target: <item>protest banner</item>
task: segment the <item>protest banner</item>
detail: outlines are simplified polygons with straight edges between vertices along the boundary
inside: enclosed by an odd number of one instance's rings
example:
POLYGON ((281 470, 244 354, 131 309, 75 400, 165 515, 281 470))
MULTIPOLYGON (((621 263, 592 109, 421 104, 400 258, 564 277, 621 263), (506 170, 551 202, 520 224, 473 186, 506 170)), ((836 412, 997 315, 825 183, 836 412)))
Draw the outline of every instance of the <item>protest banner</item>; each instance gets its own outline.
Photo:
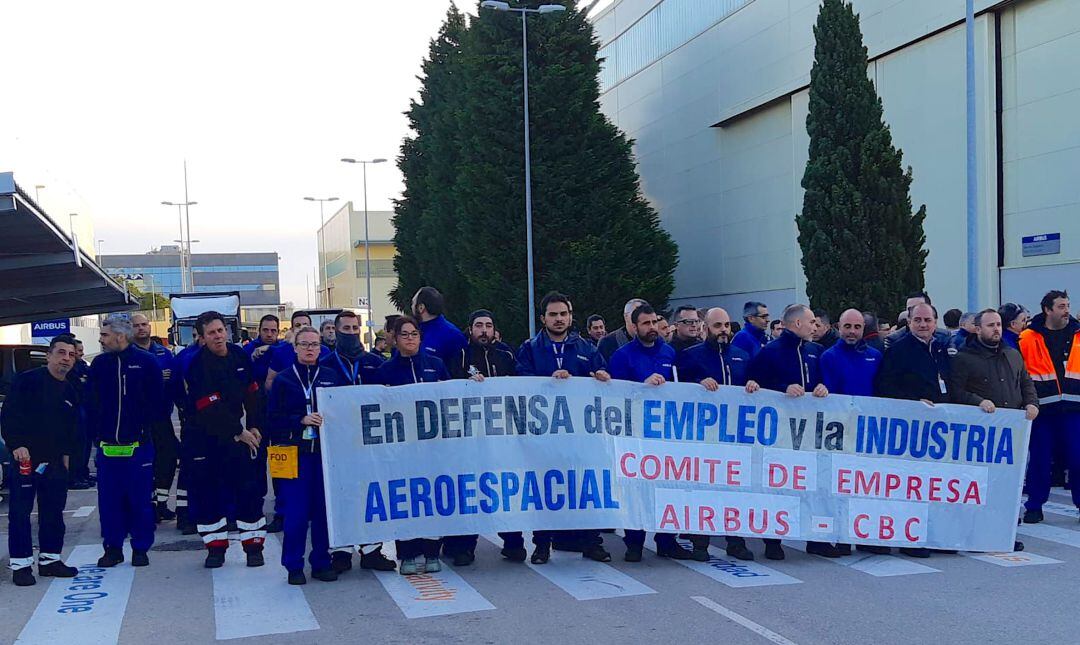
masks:
POLYGON ((990 415, 974 407, 837 395, 794 398, 763 390, 753 394, 729 386, 712 393, 695 384, 670 383, 657 387, 624 382, 520 377, 387 387, 355 386, 321 390, 322 448, 330 539, 334 546, 398 539, 525 530, 618 527, 677 533, 715 534, 976 551, 1010 551, 1014 540, 1031 426, 1020 410, 1000 410, 990 415))

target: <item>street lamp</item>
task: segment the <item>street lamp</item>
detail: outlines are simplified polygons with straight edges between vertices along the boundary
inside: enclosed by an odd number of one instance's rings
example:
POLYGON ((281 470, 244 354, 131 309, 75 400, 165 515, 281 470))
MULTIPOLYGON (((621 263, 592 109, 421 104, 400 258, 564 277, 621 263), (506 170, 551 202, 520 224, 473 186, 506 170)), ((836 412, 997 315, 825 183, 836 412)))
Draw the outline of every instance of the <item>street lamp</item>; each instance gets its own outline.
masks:
POLYGON ((103 240, 98 239, 96 244, 97 258, 97 262, 100 266, 102 259, 102 250, 103 240))
POLYGON ((188 228, 187 257, 185 261, 184 228, 184 209, 197 204, 197 201, 188 201, 180 202, 162 201, 161 204, 168 206, 176 206, 178 211, 180 234, 181 240, 173 240, 180 244, 180 261, 181 283, 181 291, 186 292, 194 290, 193 277, 191 270, 190 246, 191 242, 190 237, 190 221, 188 218, 188 228))
POLYGON ((362 164, 363 170, 363 189, 365 256, 365 264, 367 299, 368 308, 367 317, 368 336, 372 339, 368 342, 374 345, 373 323, 374 317, 371 282, 370 249, 366 179, 366 169, 368 164, 377 164, 386 162, 386 158, 377 158, 370 160, 360 160, 349 158, 342 158, 341 162, 353 164, 362 164))
POLYGON ((323 289, 326 294, 326 307, 330 308, 330 295, 327 286, 328 281, 327 274, 326 260, 325 237, 324 203, 329 202, 338 201, 338 197, 317 198, 311 197, 302 198, 307 201, 318 202, 320 210, 320 220, 321 226, 319 236, 319 243, 324 257, 319 262, 322 266, 323 289))
MULTIPOLYGON (((149 278, 151 283, 150 292, 151 301, 152 303, 154 320, 157 321, 157 311, 155 291, 155 282, 153 274, 146 274, 149 278)), ((145 284, 145 277, 144 282, 145 284)))
POLYGON ((544 4, 535 9, 523 8, 511 8, 507 1, 485 0, 481 4, 482 8, 505 12, 519 13, 521 17, 522 33, 523 78, 524 132, 524 155, 525 177, 526 211, 527 274, 528 288, 528 310, 530 337, 536 334, 536 322, 533 247, 532 215, 531 171, 528 66, 527 45, 527 14, 546 14, 566 11, 566 6, 555 4, 544 4))

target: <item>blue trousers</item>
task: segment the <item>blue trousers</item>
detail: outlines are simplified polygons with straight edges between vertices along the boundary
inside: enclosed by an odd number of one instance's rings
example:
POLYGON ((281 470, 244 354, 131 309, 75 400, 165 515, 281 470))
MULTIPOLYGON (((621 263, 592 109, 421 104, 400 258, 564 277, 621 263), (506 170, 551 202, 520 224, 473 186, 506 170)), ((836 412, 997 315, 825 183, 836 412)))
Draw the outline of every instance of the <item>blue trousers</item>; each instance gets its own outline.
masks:
POLYGON ((154 452, 152 445, 143 444, 129 457, 106 457, 100 448, 96 454, 98 502, 102 539, 104 548, 121 548, 129 535, 131 539, 131 549, 137 551, 147 551, 153 545, 156 515, 153 502, 154 452))
MULTIPOLYGON (((645 542, 646 532, 642 530, 625 529, 623 541, 626 547, 631 548, 642 548, 645 542)), ((674 535, 670 533, 655 533, 654 540, 658 548, 670 548, 678 546, 674 535)))
MULTIPOLYGON (((1042 407, 1038 416, 1032 424, 1031 437, 1029 444, 1030 456, 1026 478, 1028 498, 1024 506, 1030 510, 1040 510, 1049 497, 1051 485, 1051 462, 1055 444, 1062 440, 1064 447, 1065 461, 1070 473, 1070 480, 1080 484, 1080 411, 1072 411, 1062 410, 1060 404, 1051 404, 1042 407)), ((1080 508, 1080 485, 1074 484, 1071 491, 1073 503, 1080 508)))
POLYGON ((33 548, 31 530, 31 516, 36 496, 38 509, 39 543, 40 558, 44 562, 60 559, 65 533, 63 513, 67 497, 67 470, 60 464, 49 463, 43 475, 32 471, 30 475, 20 475, 17 469, 11 474, 8 545, 12 570, 27 567, 33 562, 33 548))
POLYGON ((331 565, 321 458, 319 454, 300 453, 297 479, 275 479, 276 488, 290 511, 284 517, 284 533, 281 563, 289 571, 304 570, 304 555, 309 527, 311 532, 311 550, 308 557, 312 572, 329 569, 331 565))

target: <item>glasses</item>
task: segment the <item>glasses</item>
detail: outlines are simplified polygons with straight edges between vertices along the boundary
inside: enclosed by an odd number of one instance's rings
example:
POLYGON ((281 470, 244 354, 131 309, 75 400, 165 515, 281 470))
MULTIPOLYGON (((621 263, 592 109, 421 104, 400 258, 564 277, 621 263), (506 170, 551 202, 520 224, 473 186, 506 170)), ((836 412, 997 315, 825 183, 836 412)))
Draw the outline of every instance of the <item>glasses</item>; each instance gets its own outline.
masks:
POLYGON ((305 341, 304 342, 300 342, 296 344, 298 348, 305 349, 312 349, 320 347, 320 342, 305 341))
POLYGON ((691 325, 695 326, 701 323, 699 320, 691 319, 683 319, 681 320, 677 320, 675 324, 686 325, 691 325))
POLYGON ((767 313, 760 313, 758 314, 753 314, 747 317, 756 318, 758 318, 764 320, 769 320, 771 316, 767 313))
POLYGON ((398 338, 403 338, 407 339, 412 338, 419 338, 421 334, 417 331, 410 332, 399 332, 397 335, 398 338))

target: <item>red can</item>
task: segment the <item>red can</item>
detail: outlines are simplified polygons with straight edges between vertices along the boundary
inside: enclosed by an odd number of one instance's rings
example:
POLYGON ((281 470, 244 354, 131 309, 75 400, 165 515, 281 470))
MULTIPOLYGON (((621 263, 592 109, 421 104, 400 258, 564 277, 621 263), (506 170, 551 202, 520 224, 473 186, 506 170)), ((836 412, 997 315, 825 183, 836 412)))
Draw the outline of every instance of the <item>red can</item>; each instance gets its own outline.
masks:
POLYGON ((20 475, 25 476, 29 476, 32 471, 31 464, 30 460, 20 461, 19 468, 20 475))

